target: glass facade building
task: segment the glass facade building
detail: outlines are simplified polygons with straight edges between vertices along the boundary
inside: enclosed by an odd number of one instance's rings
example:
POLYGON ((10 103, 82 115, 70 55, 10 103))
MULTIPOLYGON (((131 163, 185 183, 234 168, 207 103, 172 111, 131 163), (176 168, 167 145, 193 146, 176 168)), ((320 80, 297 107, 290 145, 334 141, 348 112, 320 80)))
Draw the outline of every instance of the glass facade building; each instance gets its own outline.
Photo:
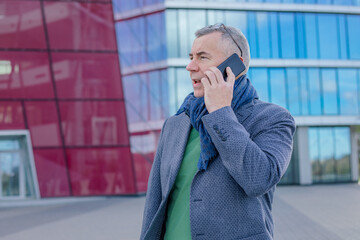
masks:
POLYGON ((297 128, 291 164, 282 180, 282 184, 303 184, 357 181, 359 173, 358 153, 360 138, 360 0, 248 0, 198 1, 152 0, 75 0, 71 1, 53 0, 1 0, 0 8, 0 200, 16 198, 134 194, 145 192, 162 124, 166 118, 174 114, 192 87, 188 72, 185 70, 195 31, 203 26, 221 22, 241 29, 249 41, 251 57, 249 76, 261 99, 287 108, 295 117, 297 128))

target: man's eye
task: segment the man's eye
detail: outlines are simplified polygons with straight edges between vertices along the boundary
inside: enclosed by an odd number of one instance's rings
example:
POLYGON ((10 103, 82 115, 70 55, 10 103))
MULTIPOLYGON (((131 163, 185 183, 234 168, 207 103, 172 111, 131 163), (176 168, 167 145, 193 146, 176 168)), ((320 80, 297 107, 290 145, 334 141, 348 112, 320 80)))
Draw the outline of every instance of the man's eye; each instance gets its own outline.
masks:
POLYGON ((206 59, 208 58, 204 56, 200 56, 200 59, 206 59))

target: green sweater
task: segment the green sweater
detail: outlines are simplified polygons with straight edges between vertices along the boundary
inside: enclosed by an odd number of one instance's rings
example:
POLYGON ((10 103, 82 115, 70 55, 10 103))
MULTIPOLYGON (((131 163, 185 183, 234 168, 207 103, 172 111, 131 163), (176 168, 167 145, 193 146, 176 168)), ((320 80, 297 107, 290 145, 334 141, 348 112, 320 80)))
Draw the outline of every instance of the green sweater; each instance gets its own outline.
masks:
POLYGON ((189 212, 190 198, 190 194, 191 184, 197 170, 197 165, 200 155, 200 137, 198 131, 194 128, 192 128, 187 144, 184 154, 180 169, 169 197, 169 201, 168 205, 166 225, 165 240, 190 240, 191 238, 190 217, 189 212))

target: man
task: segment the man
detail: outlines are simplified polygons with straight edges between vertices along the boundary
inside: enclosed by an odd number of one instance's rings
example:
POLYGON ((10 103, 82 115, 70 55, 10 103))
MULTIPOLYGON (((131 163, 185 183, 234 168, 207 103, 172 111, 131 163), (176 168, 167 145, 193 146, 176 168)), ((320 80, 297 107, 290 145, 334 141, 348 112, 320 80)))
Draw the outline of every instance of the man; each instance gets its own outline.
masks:
POLYGON ((177 114, 167 119, 164 124, 150 175, 145 207, 141 238, 150 240, 161 239, 217 239, 221 240, 230 239, 263 240, 273 238, 272 200, 275 187, 285 172, 290 160, 292 149, 292 140, 295 129, 294 121, 288 111, 276 105, 260 101, 246 74, 249 67, 250 54, 247 40, 238 29, 221 24, 205 27, 197 31, 190 55, 190 62, 186 68, 190 74, 194 90, 185 100, 177 114), (227 81, 216 67, 234 53, 237 53, 246 66, 246 70, 236 79, 231 69, 227 68, 227 81))

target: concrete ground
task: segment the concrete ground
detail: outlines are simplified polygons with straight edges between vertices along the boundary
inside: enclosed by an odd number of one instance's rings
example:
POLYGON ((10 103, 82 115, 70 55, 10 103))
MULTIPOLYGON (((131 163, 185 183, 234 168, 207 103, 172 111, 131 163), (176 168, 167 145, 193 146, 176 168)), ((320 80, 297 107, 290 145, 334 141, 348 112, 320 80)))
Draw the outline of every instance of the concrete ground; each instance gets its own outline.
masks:
MULTIPOLYGON (((83 240, 130 240, 139 239, 143 208, 145 197, 110 197, 49 199, 34 201, 0 202, 0 240, 6 240, 83 240)), ((275 195, 273 212, 275 221, 275 240, 355 240, 360 239, 360 184, 338 184, 336 185, 300 186, 282 186, 278 187, 275 195)))

